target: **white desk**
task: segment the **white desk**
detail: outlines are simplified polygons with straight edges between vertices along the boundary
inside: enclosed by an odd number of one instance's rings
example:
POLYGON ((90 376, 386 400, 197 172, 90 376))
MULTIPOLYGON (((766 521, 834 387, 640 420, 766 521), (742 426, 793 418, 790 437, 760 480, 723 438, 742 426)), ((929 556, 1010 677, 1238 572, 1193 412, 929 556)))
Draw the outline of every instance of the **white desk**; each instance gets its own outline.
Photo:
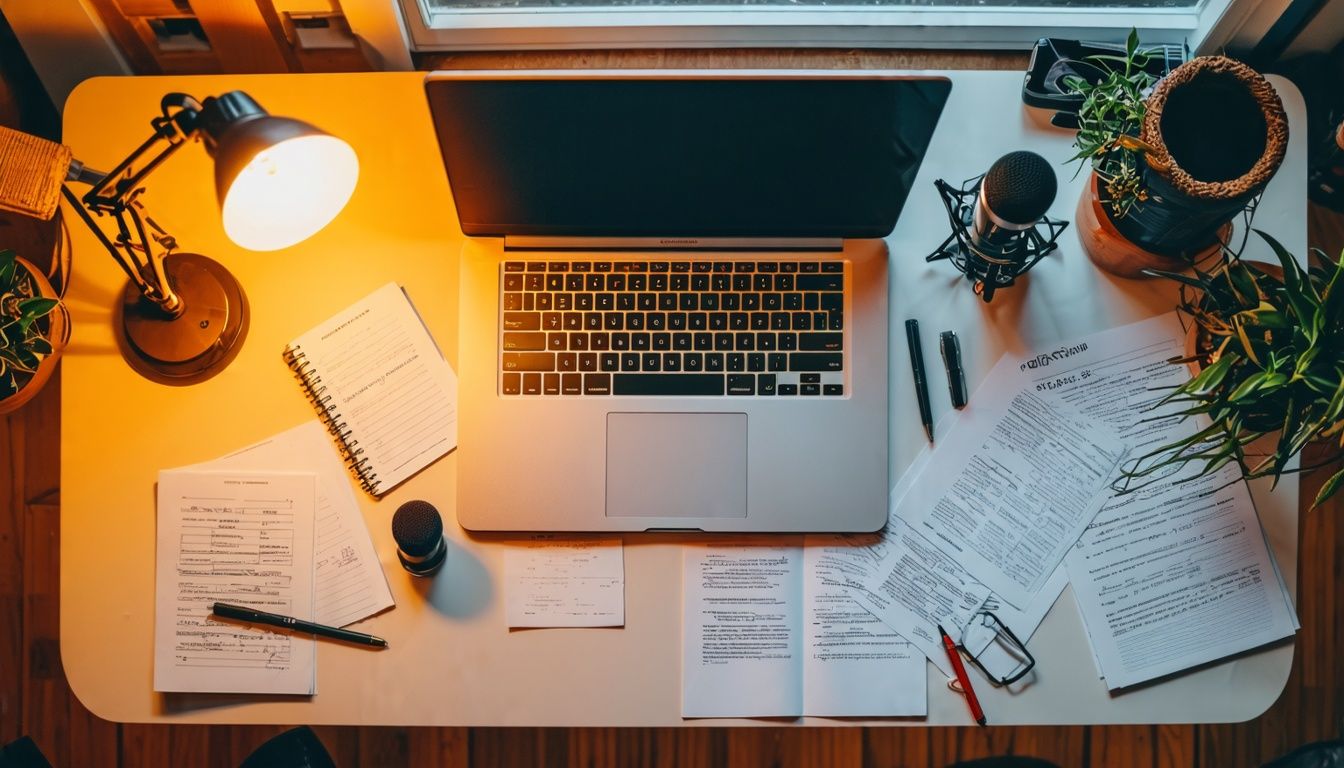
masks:
MULTIPOLYGON (((502 552, 485 537, 470 537, 452 525, 457 461, 451 454, 380 501, 359 497, 398 607, 358 626, 391 640, 386 653, 318 643, 318 695, 306 698, 155 694, 151 691, 154 560, 154 486, 157 470, 210 459, 315 417, 279 355, 287 341, 389 279, 405 285, 450 361, 457 357, 456 298, 460 234, 417 73, 98 79, 79 86, 65 106, 65 141, 92 167, 110 167, 147 137, 162 93, 184 90, 199 97, 244 88, 274 113, 302 117, 351 142, 362 160, 360 184, 343 216, 312 240, 277 254, 247 253, 226 241, 214 199, 210 161, 200 147, 186 147, 152 176, 146 200, 151 212, 184 246, 219 258, 239 277, 250 299, 253 325, 241 353, 229 368, 204 384, 174 388, 151 383, 132 372, 115 350, 113 308, 125 277, 78 222, 71 225, 77 259, 69 299, 75 323, 62 388, 61 645, 66 672, 78 697, 95 714, 114 721, 440 725, 660 726, 684 724, 680 716, 680 537, 626 537, 626 625, 624 629, 508 631, 503 615, 502 552), (396 506, 413 497, 434 502, 450 521, 449 563, 433 582, 413 579, 398 566, 388 524, 396 506)), ((974 177, 1009 149, 1032 149, 1063 163, 1072 137, 1021 105, 1019 72, 955 72, 954 88, 909 202, 892 237, 892 322, 918 316, 927 332, 957 330, 972 390, 1001 354, 1151 316, 1174 306, 1172 285, 1114 279, 1093 269, 1069 230, 1059 251, 985 306, 950 265, 922 260, 946 235, 945 216, 932 182, 974 177)), ((1098 679, 1072 595, 1067 589, 1029 645, 1040 661, 1039 682, 1018 695, 981 685, 981 698, 993 724, 1051 724, 1236 721, 1255 717, 1279 696, 1292 663, 1288 642, 1113 697, 1098 679)), ((1296 254, 1305 254, 1305 137, 1299 129, 1255 219, 1296 254)), ((891 480, 895 481, 924 444, 900 333, 892 333, 891 480)), ((1265 484, 1253 488, 1259 512, 1291 588, 1295 589, 1298 486, 1294 475, 1270 495, 1265 484)), ((880 722, 907 725, 970 723, 967 709, 929 666, 929 718, 880 722)), ((1072 221, 1084 178, 1060 166, 1061 193, 1049 214, 1072 221)), ((1294 87, 1276 79, 1294 126, 1303 125, 1304 106, 1294 87)), ((857 722, 808 718, 798 723, 851 725, 857 722)), ((694 725, 758 724, 749 720, 717 720, 694 725)), ((946 398, 934 398, 935 418, 947 409, 946 398)))

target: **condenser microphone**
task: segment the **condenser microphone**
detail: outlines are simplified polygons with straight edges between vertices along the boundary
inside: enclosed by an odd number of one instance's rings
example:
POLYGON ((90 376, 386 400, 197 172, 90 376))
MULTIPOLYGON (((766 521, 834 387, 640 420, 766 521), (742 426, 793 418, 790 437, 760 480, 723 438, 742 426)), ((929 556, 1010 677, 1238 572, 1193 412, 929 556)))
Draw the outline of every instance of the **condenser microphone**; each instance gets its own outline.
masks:
POLYGON ((438 570, 445 560, 446 550, 441 516, 435 507, 426 501, 412 500, 401 505, 394 514, 392 522, 392 532, 398 548, 398 558, 405 569, 415 576, 428 576, 438 570))
POLYGON ((1016 151, 1007 154, 992 164, 982 180, 970 224, 970 239, 973 247, 987 258, 1010 259, 1022 252, 1026 244, 1023 233, 1034 228, 1053 202, 1057 191, 1057 180, 1053 169, 1043 157, 1030 151, 1016 151))
POLYGON ((989 302, 997 289, 1012 285, 1016 278, 1057 247, 1056 240, 1068 223, 1051 220, 1044 215, 1056 197, 1057 180, 1053 169, 1047 160, 1032 151, 1014 151, 996 160, 984 175, 971 180, 958 190, 940 179, 935 182, 947 210, 952 233, 926 261, 949 259, 967 278, 984 301, 989 302), (1044 225, 1045 236, 1037 228, 1044 225))

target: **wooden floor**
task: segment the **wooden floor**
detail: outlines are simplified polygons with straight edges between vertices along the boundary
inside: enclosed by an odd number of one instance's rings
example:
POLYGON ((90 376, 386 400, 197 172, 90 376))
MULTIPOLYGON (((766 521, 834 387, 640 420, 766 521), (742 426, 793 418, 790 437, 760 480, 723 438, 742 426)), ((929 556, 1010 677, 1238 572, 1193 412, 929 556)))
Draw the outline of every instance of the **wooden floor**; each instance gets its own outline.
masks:
MULTIPOLYGON (((1157 768, 1230 768, 1256 766, 1311 741, 1344 737, 1344 500, 1302 514, 1298 609, 1302 620, 1292 674, 1280 699, 1265 715, 1247 723, 1215 726, 1008 728, 663 729, 317 728, 339 766, 511 766, 534 765, 613 766, 901 766, 937 768, 971 758, 1007 754, 1039 756, 1065 767, 1157 768)), ((0 744, 28 733, 56 766, 221 766, 234 767, 256 746, 285 727, 138 726, 109 723, 91 716, 71 693, 62 669, 59 650, 59 377, 18 414, 0 418, 0 712, 0 744)), ((39 254, 53 234, 29 223, 0 217, 0 245, 39 254)), ((1344 247, 1344 219, 1315 209, 1311 213, 1310 242, 1338 255, 1344 247)), ((620 63, 647 66, 703 66, 693 52, 672 54, 641 53, 620 63)), ((904 66, 906 61, 890 54, 853 54, 852 66, 904 66)), ((814 54, 793 51, 760 62, 764 66, 810 65, 814 54)), ((444 57, 430 64, 449 67, 493 65, 483 58, 444 57)), ((1311 500, 1324 477, 1319 473, 1303 480, 1302 497, 1311 500)), ((609 55, 595 54, 577 65, 609 66, 609 55)), ((1005 63, 971 59, 970 65, 1005 63)), ((1006 62, 1020 68, 1020 57, 1006 62)))

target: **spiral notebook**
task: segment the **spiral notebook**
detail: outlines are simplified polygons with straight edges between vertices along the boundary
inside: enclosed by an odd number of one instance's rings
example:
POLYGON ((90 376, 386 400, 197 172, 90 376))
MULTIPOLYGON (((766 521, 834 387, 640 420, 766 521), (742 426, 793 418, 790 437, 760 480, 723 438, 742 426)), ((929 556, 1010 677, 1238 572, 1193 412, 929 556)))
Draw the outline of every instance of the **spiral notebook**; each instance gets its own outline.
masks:
POLYGON ((444 359, 403 289, 391 282, 301 336, 285 348, 284 357, 343 454, 344 459, 367 493, 380 496, 457 446, 457 375, 444 359))

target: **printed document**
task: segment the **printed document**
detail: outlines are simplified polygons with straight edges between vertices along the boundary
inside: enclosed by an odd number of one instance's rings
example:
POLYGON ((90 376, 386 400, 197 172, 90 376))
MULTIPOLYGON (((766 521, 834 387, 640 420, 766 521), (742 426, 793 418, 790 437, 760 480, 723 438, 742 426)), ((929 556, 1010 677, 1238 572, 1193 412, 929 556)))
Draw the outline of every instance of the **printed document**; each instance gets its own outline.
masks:
POLYGON ((505 549, 506 598, 508 626, 514 628, 572 627, 618 627, 624 625, 624 574, 623 545, 621 537, 536 534, 524 542, 508 544, 505 549))
POLYGON ((316 475, 297 473, 204 472, 192 470, 160 471, 157 498, 156 592, 154 690, 162 692, 200 692, 306 694, 315 693, 315 655, 313 638, 214 618, 210 615, 212 602, 228 602, 300 619, 313 616, 313 523, 316 500, 316 475))
POLYGON ((923 661, 904 639, 855 604, 835 578, 835 570, 846 566, 830 560, 839 543, 824 536, 817 547, 734 545, 687 546, 684 555, 683 717, 858 716, 922 715, 927 711, 923 661))
POLYGON ((394 601, 355 495, 345 475, 341 460, 320 422, 311 421, 214 461, 194 466, 194 470, 304 471, 317 473, 317 504, 315 554, 315 622, 333 626, 344 626, 371 616, 393 606, 394 601))
POLYGON ((961 413, 956 428, 934 450, 929 464, 899 501, 891 516, 906 521, 917 534, 959 562, 973 577, 1009 604, 1024 609, 1041 591, 1107 496, 1108 486, 1126 450, 1113 428, 1087 419, 1070 408, 1019 386, 1000 389, 979 388, 975 402, 961 413))
MULTIPOLYGON (((1184 481, 1195 473, 1191 467, 1144 489, 1108 499, 1065 562, 1103 676, 1110 690, 1136 684, 1290 636, 1296 627, 1293 610, 1264 537, 1249 492, 1235 465, 1229 465, 1207 477, 1184 481)), ((1175 312, 1065 343, 1058 349, 1075 351, 1067 356, 1046 350, 1015 366, 1030 375, 1032 391, 1048 394, 1119 430, 1137 457, 1199 429, 1201 424, 1172 416, 1177 406, 1156 407, 1163 395, 1190 378, 1187 368, 1166 361, 1184 354, 1184 333, 1175 312)))

